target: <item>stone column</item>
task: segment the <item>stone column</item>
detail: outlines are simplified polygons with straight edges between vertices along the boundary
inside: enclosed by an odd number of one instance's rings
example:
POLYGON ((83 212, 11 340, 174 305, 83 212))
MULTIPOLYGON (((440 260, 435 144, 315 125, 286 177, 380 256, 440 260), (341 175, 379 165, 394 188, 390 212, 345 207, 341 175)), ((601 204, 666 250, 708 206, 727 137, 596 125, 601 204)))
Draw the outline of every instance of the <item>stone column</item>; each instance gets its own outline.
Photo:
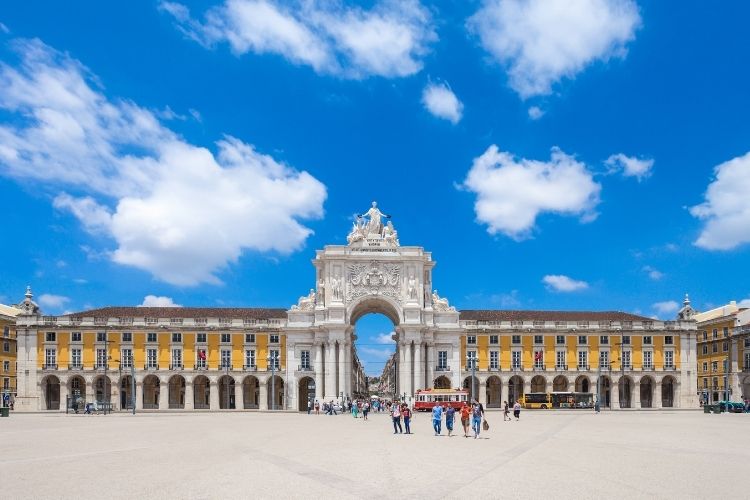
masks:
POLYGON ((425 366, 422 357, 424 346, 421 341, 416 341, 414 345, 414 386, 414 393, 417 390, 426 388, 424 379, 425 373, 425 366))
POLYGON ((397 377, 397 390, 396 399, 400 400, 405 392, 407 392, 407 374, 405 370, 406 360, 406 345, 404 341, 399 341, 397 349, 398 358, 397 377))
POLYGON ((462 387, 463 378, 462 375, 462 364, 466 361, 461 359, 460 346, 457 341, 452 347, 452 355, 450 361, 449 360, 451 370, 452 378, 452 388, 457 388, 462 387))
POLYGON ((612 409, 620 409, 620 390, 619 379, 616 381, 612 381, 612 384, 610 388, 610 403, 612 409))
POLYGON ((641 409, 640 390, 640 379, 637 384, 633 383, 631 398, 632 405, 631 406, 632 408, 641 409))
POLYGON ((662 384, 660 380, 658 383, 655 383, 654 392, 652 402, 652 408, 662 408, 662 384))
POLYGON ((320 344, 314 344, 312 352, 313 352, 313 358, 315 374, 315 397, 319 402, 322 401, 323 395, 323 388, 324 384, 323 380, 324 376, 322 358, 323 358, 322 351, 323 346, 320 344))
POLYGON ((477 379, 476 385, 478 393, 478 400, 483 406, 486 410, 487 405, 487 401, 486 392, 487 394, 486 385, 486 380, 482 381, 482 379, 477 375, 477 379))
POLYGON ((169 386, 168 382, 160 381, 159 386, 159 397, 158 402, 159 400, 158 406, 159 410, 164 410, 169 409, 169 386))
MULTIPOLYGON (((504 406, 504 401, 508 401, 509 395, 509 379, 505 380, 501 379, 501 408, 503 404, 504 406)), ((512 406, 509 401, 509 406, 513 407, 512 406)))
POLYGON ((194 410, 194 399, 193 384, 192 380, 188 381, 186 379, 185 390, 185 401, 184 408, 187 410, 194 410))
POLYGON ((59 387, 61 388, 59 389, 60 407, 59 405, 60 410, 65 411, 67 408, 67 398, 68 394, 67 383, 63 383, 61 379, 59 387))
POLYGON ((431 342, 427 344, 426 351, 426 375, 425 388, 432 388, 434 383, 435 375, 436 358, 435 351, 435 344, 431 342))
POLYGON ((142 381, 136 381, 136 390, 134 396, 133 396, 135 400, 136 410, 143 410, 143 385, 142 381))
POLYGON ((209 397, 210 404, 210 408, 213 412, 220 409, 219 390, 219 384, 215 381, 211 380, 209 383, 210 391, 210 399, 209 397))
POLYGON ((269 410, 268 401, 268 381, 263 382, 259 381, 259 402, 258 400, 260 410, 269 410))
POLYGON ((346 353, 347 347, 345 341, 340 341, 338 344, 338 393, 341 394, 344 399, 348 396, 351 396, 347 393, 346 380, 347 376, 346 361, 346 353))
POLYGON ((325 388, 325 399, 329 401, 338 397, 336 390, 336 346, 334 341, 328 341, 327 346, 325 360, 326 385, 325 388))

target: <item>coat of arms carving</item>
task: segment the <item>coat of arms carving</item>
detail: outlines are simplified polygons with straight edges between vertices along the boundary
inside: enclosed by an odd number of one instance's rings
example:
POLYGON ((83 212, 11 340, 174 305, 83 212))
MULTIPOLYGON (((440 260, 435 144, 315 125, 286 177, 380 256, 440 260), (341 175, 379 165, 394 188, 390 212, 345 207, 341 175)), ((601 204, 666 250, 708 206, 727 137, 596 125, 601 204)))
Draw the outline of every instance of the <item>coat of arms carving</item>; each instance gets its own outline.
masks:
POLYGON ((348 265, 347 288, 347 300, 351 301, 357 298, 368 295, 377 295, 393 297, 397 302, 401 302, 401 289, 400 266, 396 264, 389 264, 373 261, 369 263, 357 263, 348 265))

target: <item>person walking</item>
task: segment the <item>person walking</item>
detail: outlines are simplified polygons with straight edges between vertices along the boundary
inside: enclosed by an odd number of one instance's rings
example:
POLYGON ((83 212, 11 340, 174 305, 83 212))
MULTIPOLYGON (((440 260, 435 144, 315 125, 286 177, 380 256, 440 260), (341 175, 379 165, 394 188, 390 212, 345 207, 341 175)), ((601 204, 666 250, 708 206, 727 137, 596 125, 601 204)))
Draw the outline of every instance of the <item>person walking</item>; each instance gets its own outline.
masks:
POLYGON ((316 398, 315 402, 314 407, 316 415, 319 415, 320 409, 320 404, 318 400, 316 398))
POLYGON ((367 420, 369 411, 370 411, 370 406, 369 402, 365 401, 362 408, 363 420, 367 420))
POLYGON ((509 405, 507 401, 504 401, 504 411, 503 409, 504 415, 504 421, 511 421, 509 407, 509 405))
POLYGON ((519 401, 517 400, 514 404, 513 408, 513 412, 514 416, 516 419, 516 421, 519 421, 521 409, 521 405, 519 401))
POLYGON ((466 401, 464 401, 462 406, 460 410, 461 420, 462 425, 464 430, 464 437, 468 438, 469 422, 471 410, 466 401))
POLYGON ((309 415, 311 414, 312 406, 312 400, 310 399, 308 399, 307 408, 307 414, 309 415))
POLYGON ((394 434, 401 433, 403 432, 401 424, 401 410, 398 404, 394 402, 391 407, 391 413, 393 424, 394 430, 394 434))
POLYGON ((354 401, 351 405, 351 411, 352 415, 355 419, 358 418, 358 410, 359 410, 357 401, 354 401))
POLYGON ((482 406, 475 400, 472 409, 472 428, 474 432, 474 438, 477 439, 480 433, 482 420, 483 412, 482 406))
POLYGON ((446 428, 448 432, 448 436, 452 438, 452 433, 454 425, 455 413, 455 409, 450 405, 445 412, 446 418, 445 416, 446 422, 446 428))
POLYGON ((406 403, 402 403, 401 411, 404 423, 405 430, 405 434, 411 434, 410 429, 410 424, 412 416, 411 410, 406 403))
POLYGON ((441 431, 441 426, 443 409, 442 406, 436 404, 432 410, 433 428, 435 432, 435 436, 440 435, 441 431))

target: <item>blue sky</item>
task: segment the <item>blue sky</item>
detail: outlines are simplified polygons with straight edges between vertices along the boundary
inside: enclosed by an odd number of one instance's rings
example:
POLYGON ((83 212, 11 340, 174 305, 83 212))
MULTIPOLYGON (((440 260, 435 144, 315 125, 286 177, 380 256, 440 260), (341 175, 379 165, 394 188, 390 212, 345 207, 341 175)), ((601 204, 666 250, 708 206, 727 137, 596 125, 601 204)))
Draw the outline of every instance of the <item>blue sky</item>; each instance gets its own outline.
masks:
MULTIPOLYGON (((750 8, 745 1, 723 2, 721 10, 698 1, 670 2, 616 0, 546 1, 329 1, 218 0, 192 3, 7 2, 0 12, 0 204, 3 217, 0 303, 18 302, 29 283, 46 312, 54 314, 113 304, 174 303, 183 305, 287 307, 314 285, 313 256, 325 244, 344 244, 353 213, 364 211, 374 199, 391 216, 403 245, 423 245, 437 262, 433 285, 458 308, 621 310, 669 319, 687 291, 699 311, 750 295, 741 271, 747 267, 750 236, 750 100, 747 89, 750 40, 745 24, 750 8)), ((387 352, 388 320, 370 315, 359 322, 360 352, 371 374, 379 372, 387 352)))

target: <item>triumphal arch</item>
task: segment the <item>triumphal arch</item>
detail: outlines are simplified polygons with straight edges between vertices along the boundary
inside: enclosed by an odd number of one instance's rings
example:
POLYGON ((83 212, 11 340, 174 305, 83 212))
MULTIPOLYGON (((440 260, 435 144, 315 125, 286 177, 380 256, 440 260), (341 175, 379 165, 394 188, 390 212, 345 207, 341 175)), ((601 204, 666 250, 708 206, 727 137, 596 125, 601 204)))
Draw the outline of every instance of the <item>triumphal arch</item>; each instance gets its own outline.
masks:
MULTIPOLYGON (((436 364, 436 342, 449 349, 455 366, 459 365, 459 312, 433 290, 432 273, 435 264, 430 253, 417 246, 400 246, 397 232, 388 216, 373 202, 371 208, 357 218, 348 236, 346 245, 329 245, 317 252, 314 261, 317 287, 288 311, 288 327, 303 332, 314 330, 314 356, 316 360, 316 373, 324 373, 319 379, 317 396, 328 400, 351 394, 353 345, 356 339, 354 324, 365 314, 382 313, 393 322, 395 329, 397 368, 396 381, 398 394, 412 395, 416 389, 431 385, 436 364)), ((457 387, 461 383, 456 376, 453 385, 457 387)))

